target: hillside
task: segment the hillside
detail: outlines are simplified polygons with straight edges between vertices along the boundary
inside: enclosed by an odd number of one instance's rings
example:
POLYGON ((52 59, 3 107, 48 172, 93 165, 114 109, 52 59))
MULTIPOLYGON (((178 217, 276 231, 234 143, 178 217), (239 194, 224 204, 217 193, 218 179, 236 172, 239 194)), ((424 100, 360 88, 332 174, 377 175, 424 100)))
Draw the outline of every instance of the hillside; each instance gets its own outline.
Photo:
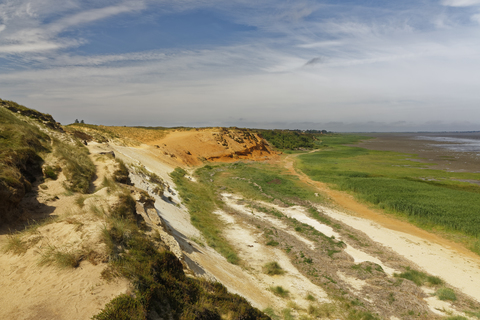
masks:
POLYGON ((289 155, 274 151, 264 137, 277 142, 276 148, 295 149, 323 145, 316 137, 288 132, 263 132, 234 128, 153 128, 113 127, 79 124, 61 126, 49 116, 3 100, 0 109, 2 214, 0 270, 0 284, 4 293, 0 298, 0 318, 11 319, 300 319, 476 319, 480 317, 480 257, 459 245, 357 201, 351 195, 310 178, 297 168, 297 151, 289 155))

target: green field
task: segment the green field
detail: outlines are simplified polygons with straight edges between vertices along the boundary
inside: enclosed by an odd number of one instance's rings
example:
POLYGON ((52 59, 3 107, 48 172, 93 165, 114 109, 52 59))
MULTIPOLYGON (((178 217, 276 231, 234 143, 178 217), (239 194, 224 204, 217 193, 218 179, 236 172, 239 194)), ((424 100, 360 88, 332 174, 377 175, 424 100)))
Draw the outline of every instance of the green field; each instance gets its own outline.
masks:
MULTIPOLYGON (((363 137, 347 135, 323 139, 320 151, 299 156, 298 168, 314 180, 330 183, 338 189, 352 192, 361 200, 374 204, 388 212, 392 212, 405 216, 418 225, 425 228, 461 233, 477 239, 480 235, 480 186, 474 184, 457 181, 458 180, 480 180, 480 174, 470 173, 456 173, 430 169, 431 165, 410 160, 415 158, 415 155, 384 151, 377 151, 342 145, 344 143, 350 144, 363 137)), ((480 252, 479 242, 476 240, 474 251, 480 252)))

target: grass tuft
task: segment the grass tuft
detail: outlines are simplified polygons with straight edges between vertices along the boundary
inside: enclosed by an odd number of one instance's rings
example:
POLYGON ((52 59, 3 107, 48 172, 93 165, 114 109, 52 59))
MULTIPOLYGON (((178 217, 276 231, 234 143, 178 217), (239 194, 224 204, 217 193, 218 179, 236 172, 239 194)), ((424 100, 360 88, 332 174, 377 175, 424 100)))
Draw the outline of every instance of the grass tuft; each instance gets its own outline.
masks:
POLYGON ((289 297, 289 291, 285 289, 281 286, 277 286, 273 287, 270 287, 270 290, 276 295, 280 297, 285 298, 289 297))
POLYGON ((457 299, 455 292, 452 289, 444 287, 437 290, 435 294, 438 298, 440 300, 445 300, 456 301, 457 299))
POLYGON ((285 272, 277 262, 273 261, 268 263, 263 266, 263 271, 265 274, 272 275, 283 275, 285 272))
POLYGON ((439 285, 443 284, 443 280, 438 277, 429 275, 423 272, 412 269, 409 267, 407 267, 405 272, 404 272, 400 274, 394 274, 395 278, 396 277, 407 279, 413 281, 416 285, 421 286, 425 284, 434 285, 439 285))
POLYGON ((7 242, 3 248, 3 251, 6 253, 10 252, 18 255, 23 254, 27 251, 29 247, 27 243, 22 240, 20 234, 13 234, 7 236, 7 242))
POLYGON ((78 267, 83 258, 83 257, 79 251, 65 251, 58 248, 54 246, 50 245, 41 255, 39 263, 40 266, 49 265, 54 265, 58 267, 63 269, 68 268, 74 268, 78 267))

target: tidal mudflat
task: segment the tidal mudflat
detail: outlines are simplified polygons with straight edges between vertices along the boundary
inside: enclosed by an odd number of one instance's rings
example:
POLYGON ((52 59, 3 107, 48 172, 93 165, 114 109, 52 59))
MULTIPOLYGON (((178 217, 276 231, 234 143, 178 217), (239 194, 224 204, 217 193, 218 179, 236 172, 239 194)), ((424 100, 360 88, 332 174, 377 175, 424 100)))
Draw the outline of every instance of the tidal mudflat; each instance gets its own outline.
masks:
POLYGON ((439 169, 454 172, 465 172, 480 173, 480 132, 462 132, 460 133, 388 133, 368 134, 376 139, 366 140, 355 145, 355 146, 372 150, 376 150, 393 151, 418 155, 419 159, 415 159, 418 161, 437 164, 431 169, 439 169))

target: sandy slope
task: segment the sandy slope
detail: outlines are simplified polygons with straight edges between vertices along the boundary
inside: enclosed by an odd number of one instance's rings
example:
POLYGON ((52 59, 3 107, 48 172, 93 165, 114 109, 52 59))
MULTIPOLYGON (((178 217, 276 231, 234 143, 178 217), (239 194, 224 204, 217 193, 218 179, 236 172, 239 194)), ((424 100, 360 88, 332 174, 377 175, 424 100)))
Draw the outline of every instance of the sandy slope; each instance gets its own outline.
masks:
MULTIPOLYGON (((19 255, 4 253, 0 254, 0 319, 43 319, 47 320, 66 319, 89 319, 103 309, 105 305, 115 297, 130 290, 130 283, 123 278, 107 283, 100 274, 106 268, 105 257, 105 246, 100 238, 104 220, 88 212, 88 204, 105 205, 110 208, 109 202, 113 201, 104 189, 92 194, 90 199, 86 200, 84 210, 75 203, 76 196, 66 196, 62 183, 65 179, 62 173, 57 181, 49 180, 42 184, 46 189, 38 188, 38 197, 25 199, 35 218, 44 218, 49 215, 58 217, 57 221, 39 227, 33 231, 24 233, 22 240, 32 240, 34 244, 23 254, 19 255), (92 250, 96 252, 98 258, 91 261, 82 261, 76 269, 60 269, 52 265, 40 266, 39 262, 42 255, 51 247, 55 247, 63 251, 92 250)), ((93 149, 92 159, 97 167, 97 177, 91 187, 99 186, 105 175, 114 170, 114 163, 111 159, 99 157, 93 149)), ((0 248, 7 242, 8 232, 4 231, 0 236, 0 248)))
MULTIPOLYGON (((220 281, 232 292, 242 295, 255 306, 262 309, 271 305, 279 310, 286 306, 286 301, 274 296, 269 290, 270 286, 281 285, 290 290, 292 300, 305 309, 307 303, 304 299, 306 292, 312 292, 319 300, 327 298, 322 289, 305 278, 289 260, 282 251, 263 245, 261 235, 240 216, 232 216, 220 211, 216 212, 229 224, 224 234, 237 248, 240 256, 246 263, 246 267, 233 266, 211 248, 200 246, 192 240, 201 238, 200 232, 191 225, 189 214, 181 202, 168 173, 173 170, 173 166, 163 163, 152 149, 143 147, 136 148, 101 145, 105 149, 114 148, 116 156, 128 162, 139 164, 162 177, 169 183, 170 189, 166 195, 172 197, 173 201, 167 201, 165 197, 161 198, 150 193, 156 200, 155 206, 159 215, 164 219, 183 252, 183 260, 196 275, 220 281), (277 260, 292 278, 284 277, 270 277, 262 274, 261 266, 271 258, 277 260)), ((318 207, 326 214, 368 235, 373 241, 383 245, 432 274, 438 275, 476 300, 480 300, 479 259, 463 250, 456 250, 458 246, 440 238, 412 226, 378 214, 359 203, 349 196, 329 190, 326 186, 310 180, 303 175, 295 172, 291 158, 287 158, 287 167, 305 181, 310 183, 329 195, 340 207, 344 206, 347 210, 335 210, 325 207, 318 207)), ((390 277, 395 272, 401 272, 400 268, 394 269, 366 251, 348 245, 344 251, 356 263, 371 261, 380 265, 390 277)), ((328 235, 333 232, 307 216, 302 208, 287 208, 275 207, 286 215, 308 224, 328 235)), ((284 226, 281 222, 256 212, 255 217, 289 234, 307 248, 314 250, 312 242, 284 226)), ((366 282, 339 271, 336 275, 357 294, 361 294, 366 282)), ((446 315, 434 308, 450 310, 449 304, 428 297, 431 311, 446 315)), ((224 200, 227 204, 247 217, 251 211, 238 206, 235 201, 224 200)), ((136 186, 148 191, 152 189, 148 181, 134 180, 136 186)))

